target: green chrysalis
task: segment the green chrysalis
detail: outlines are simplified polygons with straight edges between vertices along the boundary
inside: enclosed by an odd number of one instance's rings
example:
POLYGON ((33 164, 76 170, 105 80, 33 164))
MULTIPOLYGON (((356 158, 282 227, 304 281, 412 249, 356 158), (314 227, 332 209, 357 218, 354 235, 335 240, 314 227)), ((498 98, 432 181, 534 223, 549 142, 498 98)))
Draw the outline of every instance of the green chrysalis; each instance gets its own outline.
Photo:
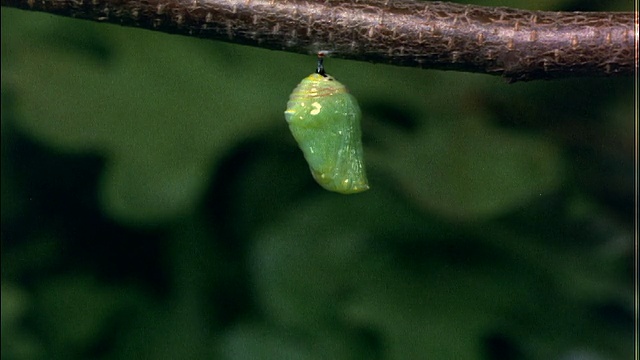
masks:
POLYGON ((294 137, 308 162, 311 172, 317 183, 328 190, 344 194, 350 194, 365 191, 369 188, 364 166, 360 124, 361 112, 356 99, 348 93, 346 87, 329 75, 325 74, 322 59, 323 53, 318 53, 318 68, 316 72, 303 79, 291 94, 285 113, 285 118, 294 137))

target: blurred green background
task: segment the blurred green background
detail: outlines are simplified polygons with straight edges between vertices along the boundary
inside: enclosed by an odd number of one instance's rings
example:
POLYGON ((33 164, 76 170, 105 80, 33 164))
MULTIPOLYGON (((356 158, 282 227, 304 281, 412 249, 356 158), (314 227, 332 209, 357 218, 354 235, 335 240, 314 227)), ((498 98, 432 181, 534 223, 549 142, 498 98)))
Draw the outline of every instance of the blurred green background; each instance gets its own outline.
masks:
MULTIPOLYGON (((2 8, 2 269, 2 359, 630 359, 633 355, 634 98, 632 78, 576 79, 508 84, 500 78, 475 74, 422 70, 327 59, 327 71, 349 87, 362 106, 365 150, 371 191, 349 197, 322 190, 313 180, 302 156, 282 116, 290 93, 300 80, 314 70, 316 58, 2 8)), ((521 0, 475 2, 478 4, 554 10, 634 10, 632 1, 545 0, 532 6, 521 0)))

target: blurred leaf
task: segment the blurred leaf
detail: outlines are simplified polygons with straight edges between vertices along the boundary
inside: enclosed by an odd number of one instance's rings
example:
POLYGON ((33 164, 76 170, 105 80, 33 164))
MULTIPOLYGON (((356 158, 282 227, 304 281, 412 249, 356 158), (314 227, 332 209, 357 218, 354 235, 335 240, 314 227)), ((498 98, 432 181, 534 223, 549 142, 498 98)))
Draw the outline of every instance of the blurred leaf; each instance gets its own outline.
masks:
POLYGON ((391 234, 400 229, 407 231, 417 228, 423 221, 395 198, 380 190, 356 197, 345 197, 333 194, 323 194, 310 201, 300 202, 289 207, 285 217, 279 219, 257 234, 257 239, 251 250, 251 273, 255 279, 256 295, 263 309, 275 322, 290 326, 326 326, 336 321, 341 303, 358 283, 355 277, 359 273, 360 265, 368 256, 375 255, 371 242, 373 237, 391 234), (383 208, 376 207, 382 200, 387 205, 383 208))
POLYGON ((154 359, 161 360, 166 359, 189 358, 196 359, 211 358, 211 348, 208 344, 212 341, 204 320, 197 312, 202 309, 195 307, 191 307, 173 301, 163 305, 157 303, 149 298, 134 316, 129 319, 128 327, 119 336, 115 349, 116 359, 154 359))
POLYGON ((561 183, 564 165, 558 148, 544 139, 492 127, 485 121, 468 116, 462 123, 447 119, 425 122, 416 132, 409 134, 387 131, 384 142, 388 142, 382 161, 393 170, 393 175, 404 189, 409 197, 427 210, 458 220, 480 220, 503 214, 523 206, 533 198, 556 191, 561 183))
POLYGON ((59 359, 74 357, 86 353, 96 344, 114 319, 130 306, 135 298, 135 293, 122 288, 106 286, 87 276, 69 276, 55 278, 41 284, 36 292, 38 310, 37 315, 38 322, 36 326, 42 331, 52 347, 49 354, 59 359))
POLYGON ((310 349, 302 346, 298 340, 284 334, 275 333, 274 329, 253 325, 240 325, 228 332, 221 341, 221 359, 245 360, 256 359, 272 360, 281 359, 295 359, 306 360, 317 359, 320 358, 311 353, 310 349))
POLYGON ((363 349, 341 333, 322 331, 316 331, 309 333, 305 333, 298 331, 287 330, 256 324, 250 323, 246 324, 239 324, 225 333, 220 342, 220 359, 246 360, 255 359, 271 360, 289 359, 304 360, 339 359, 343 360, 363 358, 363 349))
POLYGON ((1 291, 1 309, 2 359, 8 360, 13 359, 34 359, 43 358, 44 350, 42 345, 35 336, 24 327, 24 321, 26 316, 32 305, 32 300, 25 290, 3 279, 1 291))

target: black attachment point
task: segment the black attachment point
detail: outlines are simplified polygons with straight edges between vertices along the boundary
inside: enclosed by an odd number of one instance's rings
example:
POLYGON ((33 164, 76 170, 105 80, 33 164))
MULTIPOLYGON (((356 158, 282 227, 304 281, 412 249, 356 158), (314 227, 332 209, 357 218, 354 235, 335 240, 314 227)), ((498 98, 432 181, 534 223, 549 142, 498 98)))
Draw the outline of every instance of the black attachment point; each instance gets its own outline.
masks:
POLYGON ((318 61, 317 66, 316 73, 322 76, 326 76, 326 75, 323 63, 324 58, 325 54, 324 52, 318 52, 318 61))

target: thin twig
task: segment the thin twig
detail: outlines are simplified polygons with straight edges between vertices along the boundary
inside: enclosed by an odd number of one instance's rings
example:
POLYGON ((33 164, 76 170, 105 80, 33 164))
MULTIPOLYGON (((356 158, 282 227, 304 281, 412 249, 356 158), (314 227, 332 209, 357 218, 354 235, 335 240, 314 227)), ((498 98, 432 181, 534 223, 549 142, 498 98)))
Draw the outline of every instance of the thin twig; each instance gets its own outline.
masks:
POLYGON ((336 57, 406 66, 485 73, 504 76, 512 81, 584 76, 632 75, 637 66, 636 61, 635 13, 593 12, 553 12, 520 10, 501 7, 487 7, 440 2, 421 2, 409 0, 118 0, 1 0, 2 5, 128 26, 301 53, 312 53, 319 50, 331 50, 336 57))

